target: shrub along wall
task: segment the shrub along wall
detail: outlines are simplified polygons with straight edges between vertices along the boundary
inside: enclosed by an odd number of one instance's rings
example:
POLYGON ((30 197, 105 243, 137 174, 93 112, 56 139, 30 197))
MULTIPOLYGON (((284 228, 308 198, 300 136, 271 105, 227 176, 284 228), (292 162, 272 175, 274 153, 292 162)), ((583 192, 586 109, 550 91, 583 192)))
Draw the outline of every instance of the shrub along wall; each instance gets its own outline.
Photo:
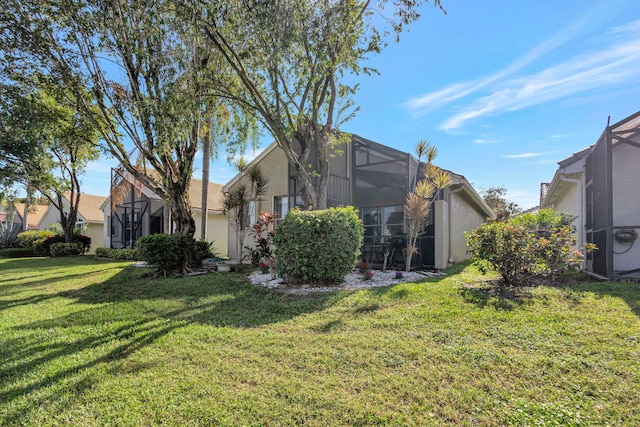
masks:
POLYGON ((339 283, 356 265, 363 239, 364 228, 354 207, 343 207, 316 211, 302 211, 295 209, 290 211, 282 223, 277 226, 274 237, 276 261, 278 272, 288 284, 303 284, 307 283, 323 285, 339 283))
POLYGON ((108 258, 118 260, 139 260, 141 259, 136 249, 125 249, 103 248, 96 248, 95 256, 101 258, 108 258))

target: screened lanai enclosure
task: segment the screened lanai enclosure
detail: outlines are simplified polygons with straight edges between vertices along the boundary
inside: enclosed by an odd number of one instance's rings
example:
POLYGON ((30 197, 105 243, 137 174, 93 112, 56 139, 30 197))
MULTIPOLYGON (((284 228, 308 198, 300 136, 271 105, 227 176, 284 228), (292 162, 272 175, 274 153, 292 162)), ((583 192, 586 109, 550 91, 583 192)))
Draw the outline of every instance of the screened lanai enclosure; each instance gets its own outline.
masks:
POLYGON ((631 116, 611 126, 607 127, 586 157, 585 168, 585 221, 586 241, 597 246, 598 250, 588 255, 587 269, 598 275, 609 278, 619 278, 640 279, 640 243, 637 238, 640 231, 640 112, 631 116))
MULTIPOLYGON (((372 264, 383 263, 385 254, 392 259, 392 263, 404 266, 405 260, 406 237, 404 207, 407 195, 421 178, 421 167, 418 161, 409 154, 359 137, 354 137, 352 144, 354 178, 353 183, 353 205, 359 208, 365 229, 363 254, 372 264)), ((431 215, 429 224, 416 243, 419 252, 412 262, 413 266, 434 266, 434 246, 433 215, 431 215)))
MULTIPOLYGON (((351 143, 341 149, 339 155, 331 157, 331 172, 328 188, 328 207, 352 205, 358 209, 365 228, 364 245, 362 249, 363 257, 366 261, 379 265, 385 262, 385 253, 388 265, 399 267, 404 265, 405 259, 406 237, 404 207, 407 195, 420 178, 421 168, 418 161, 409 154, 358 136, 353 134, 351 143)), ((412 261, 412 267, 434 266, 434 245, 433 214, 428 225, 417 241, 419 252, 412 261)), ((295 172, 290 167, 289 195, 297 194, 295 172)), ((293 196, 290 196, 289 207, 294 205, 293 196)), ((295 204, 300 204, 299 196, 295 204)))
POLYGON ((113 248, 135 248, 137 240, 142 236, 150 234, 162 233, 165 227, 166 205, 161 198, 138 182, 130 173, 121 168, 111 168, 111 178, 110 207, 107 218, 109 226, 108 230, 109 246, 113 248))

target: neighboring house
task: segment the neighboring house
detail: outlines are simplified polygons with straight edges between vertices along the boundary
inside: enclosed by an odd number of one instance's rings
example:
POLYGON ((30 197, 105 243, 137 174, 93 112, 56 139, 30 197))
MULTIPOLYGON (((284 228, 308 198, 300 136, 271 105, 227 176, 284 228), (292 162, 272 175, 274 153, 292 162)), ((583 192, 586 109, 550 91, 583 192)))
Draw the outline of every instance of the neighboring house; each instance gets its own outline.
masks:
POLYGON ((588 255, 583 265, 584 270, 608 279, 627 278, 640 278, 640 243, 637 238, 640 228, 640 148, 640 111, 613 125, 607 126, 595 144, 559 162, 559 167, 550 183, 541 185, 541 207, 551 207, 560 212, 577 216, 576 222, 578 247, 583 247, 585 243, 594 243, 598 250, 588 255))
POLYGON ((28 223, 26 227, 24 225, 24 215, 25 203, 15 203, 15 208, 12 212, 7 206, 0 206, 0 222, 4 222, 8 220, 21 225, 21 230, 28 230, 39 229, 43 217, 49 206, 47 205, 30 205, 27 214, 27 219, 28 223))
POLYGON ((10 208, 7 206, 0 206, 0 224, 10 229, 17 229, 21 231, 23 230, 23 221, 22 217, 14 208, 10 208))
MULTIPOLYGON (((100 208, 105 201, 106 197, 81 193, 80 197, 76 225, 83 228, 83 234, 91 238, 91 247, 89 253, 95 253, 96 247, 102 247, 103 243, 104 216, 100 208)), ((54 224, 60 224, 60 210, 51 204, 40 220, 38 227, 40 229, 52 229, 54 224)), ((63 195, 63 208, 67 213, 70 207, 69 193, 63 195)))
MULTIPOLYGON (((406 232, 403 208, 407 194, 420 176, 415 176, 422 168, 411 155, 363 138, 353 134, 351 143, 337 148, 330 158, 331 170, 328 187, 328 206, 352 205, 358 208, 365 227, 365 237, 363 249, 364 258, 380 264, 386 251, 393 252, 394 260, 399 264, 403 263, 406 232)), ((467 259, 465 231, 470 231, 495 215, 462 175, 451 173, 452 185, 441 192, 433 207, 429 225, 418 243, 420 254, 413 264, 441 269, 467 259)), ((255 222, 255 213, 262 211, 273 212, 277 220, 282 220, 290 207, 301 204, 295 172, 289 165, 282 149, 274 142, 251 163, 258 165, 269 180, 266 194, 250 204, 251 222, 255 222)), ((235 230, 229 226, 229 256, 237 260, 235 230)), ((223 191, 227 193, 244 180, 244 175, 240 173, 224 186, 223 191)), ((251 246, 252 242, 249 236, 244 244, 251 246)))
MULTIPOLYGON (((174 225, 170 219, 170 209, 166 202, 150 189, 140 183, 128 172, 123 169, 112 169, 111 194, 100 207, 103 213, 104 227, 103 232, 104 246, 114 248, 135 248, 137 240, 142 236, 159 233, 171 233, 174 229, 174 225)), ((218 256, 226 256, 227 250, 227 220, 223 206, 222 184, 209 183, 208 190, 207 211, 207 241, 212 242, 218 256)), ((200 239, 201 219, 203 214, 202 203, 202 181, 192 179, 188 195, 196 227, 195 240, 200 239)))

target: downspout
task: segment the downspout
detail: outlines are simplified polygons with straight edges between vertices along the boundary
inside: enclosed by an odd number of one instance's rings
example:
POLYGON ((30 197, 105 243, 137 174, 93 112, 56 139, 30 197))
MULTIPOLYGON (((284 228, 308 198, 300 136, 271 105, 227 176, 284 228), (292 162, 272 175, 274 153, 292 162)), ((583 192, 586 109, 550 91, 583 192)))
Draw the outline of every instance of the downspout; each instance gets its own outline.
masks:
MULTIPOLYGON (((582 179, 567 178, 565 174, 559 174, 559 179, 562 181, 576 184, 578 187, 580 202, 578 230, 578 247, 582 252, 584 245, 584 215, 585 209, 584 204, 583 183, 582 179)), ((586 269, 586 254, 584 254, 582 262, 582 269, 586 269)), ((582 176, 584 177, 584 172, 582 176)))
POLYGON ((448 237, 449 241, 448 256, 448 265, 452 265, 454 261, 453 257, 452 232, 452 210, 451 195, 458 192, 463 190, 465 184, 460 184, 460 186, 454 190, 449 190, 447 193, 448 205, 448 237))

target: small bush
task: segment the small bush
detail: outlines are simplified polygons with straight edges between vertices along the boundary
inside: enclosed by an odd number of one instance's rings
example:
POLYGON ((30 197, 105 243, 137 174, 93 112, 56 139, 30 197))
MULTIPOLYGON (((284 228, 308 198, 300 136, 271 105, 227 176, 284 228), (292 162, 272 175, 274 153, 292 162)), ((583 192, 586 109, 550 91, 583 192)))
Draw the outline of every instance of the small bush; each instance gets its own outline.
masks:
POLYGON ((154 234, 141 237, 137 242, 137 247, 140 257, 150 265, 155 267, 166 276, 171 273, 181 270, 183 265, 185 253, 190 249, 187 240, 182 235, 176 234, 154 234))
POLYGON ((252 265, 256 267, 263 263, 268 264, 269 260, 273 258, 273 251, 272 249, 274 233, 273 227, 275 220, 273 214, 269 212, 261 211, 257 222, 252 227, 250 233, 255 241, 255 248, 245 247, 249 252, 250 254, 252 265))
POLYGON ((26 248, 6 248, 0 250, 0 258, 18 258, 31 257, 36 256, 35 250, 31 246, 26 248))
POLYGON ((193 263, 195 267, 201 265, 202 261, 208 258, 215 258, 216 256, 215 250, 213 248, 213 242, 209 242, 205 240, 200 240, 195 242, 193 257, 193 263))
MULTIPOLYGON (((506 222, 498 222, 483 224, 467 235, 469 252, 482 271, 493 267, 501 276, 507 285, 527 285, 535 278, 544 277, 554 279, 566 271, 579 267, 584 255, 571 247, 577 243, 573 233, 576 229, 570 225, 573 220, 572 216, 547 209, 535 214, 528 214, 513 218, 506 222)), ((587 245, 587 252, 596 248, 592 245, 587 245)))
POLYGON ((78 242, 82 244, 84 253, 86 253, 90 250, 92 241, 90 237, 82 234, 75 234, 73 240, 73 242, 78 242))
POLYGON ((56 236, 56 233, 46 230, 30 230, 18 234, 17 246, 25 248, 35 248, 42 244, 46 239, 51 237, 56 236))
POLYGON ((63 235, 55 235, 50 237, 49 237, 35 247, 36 253, 42 256, 52 256, 50 249, 52 245, 59 243, 65 243, 66 241, 63 235))
POLYGON ((102 248, 96 248, 96 257, 103 258, 108 258, 118 260, 141 260, 137 250, 135 249, 124 249, 106 248, 100 247, 102 248))
POLYGON ((352 206, 343 208, 333 208, 320 211, 302 211, 295 209, 290 211, 283 222, 276 229, 274 239, 277 270, 287 283, 294 284, 310 283, 315 284, 335 284, 340 282, 348 272, 352 271, 358 259, 362 242, 364 229, 356 211, 352 206))
POLYGON ((80 242, 74 242, 68 243, 60 242, 51 244, 50 248, 50 252, 52 257, 61 257, 82 255, 84 252, 84 245, 80 242))

